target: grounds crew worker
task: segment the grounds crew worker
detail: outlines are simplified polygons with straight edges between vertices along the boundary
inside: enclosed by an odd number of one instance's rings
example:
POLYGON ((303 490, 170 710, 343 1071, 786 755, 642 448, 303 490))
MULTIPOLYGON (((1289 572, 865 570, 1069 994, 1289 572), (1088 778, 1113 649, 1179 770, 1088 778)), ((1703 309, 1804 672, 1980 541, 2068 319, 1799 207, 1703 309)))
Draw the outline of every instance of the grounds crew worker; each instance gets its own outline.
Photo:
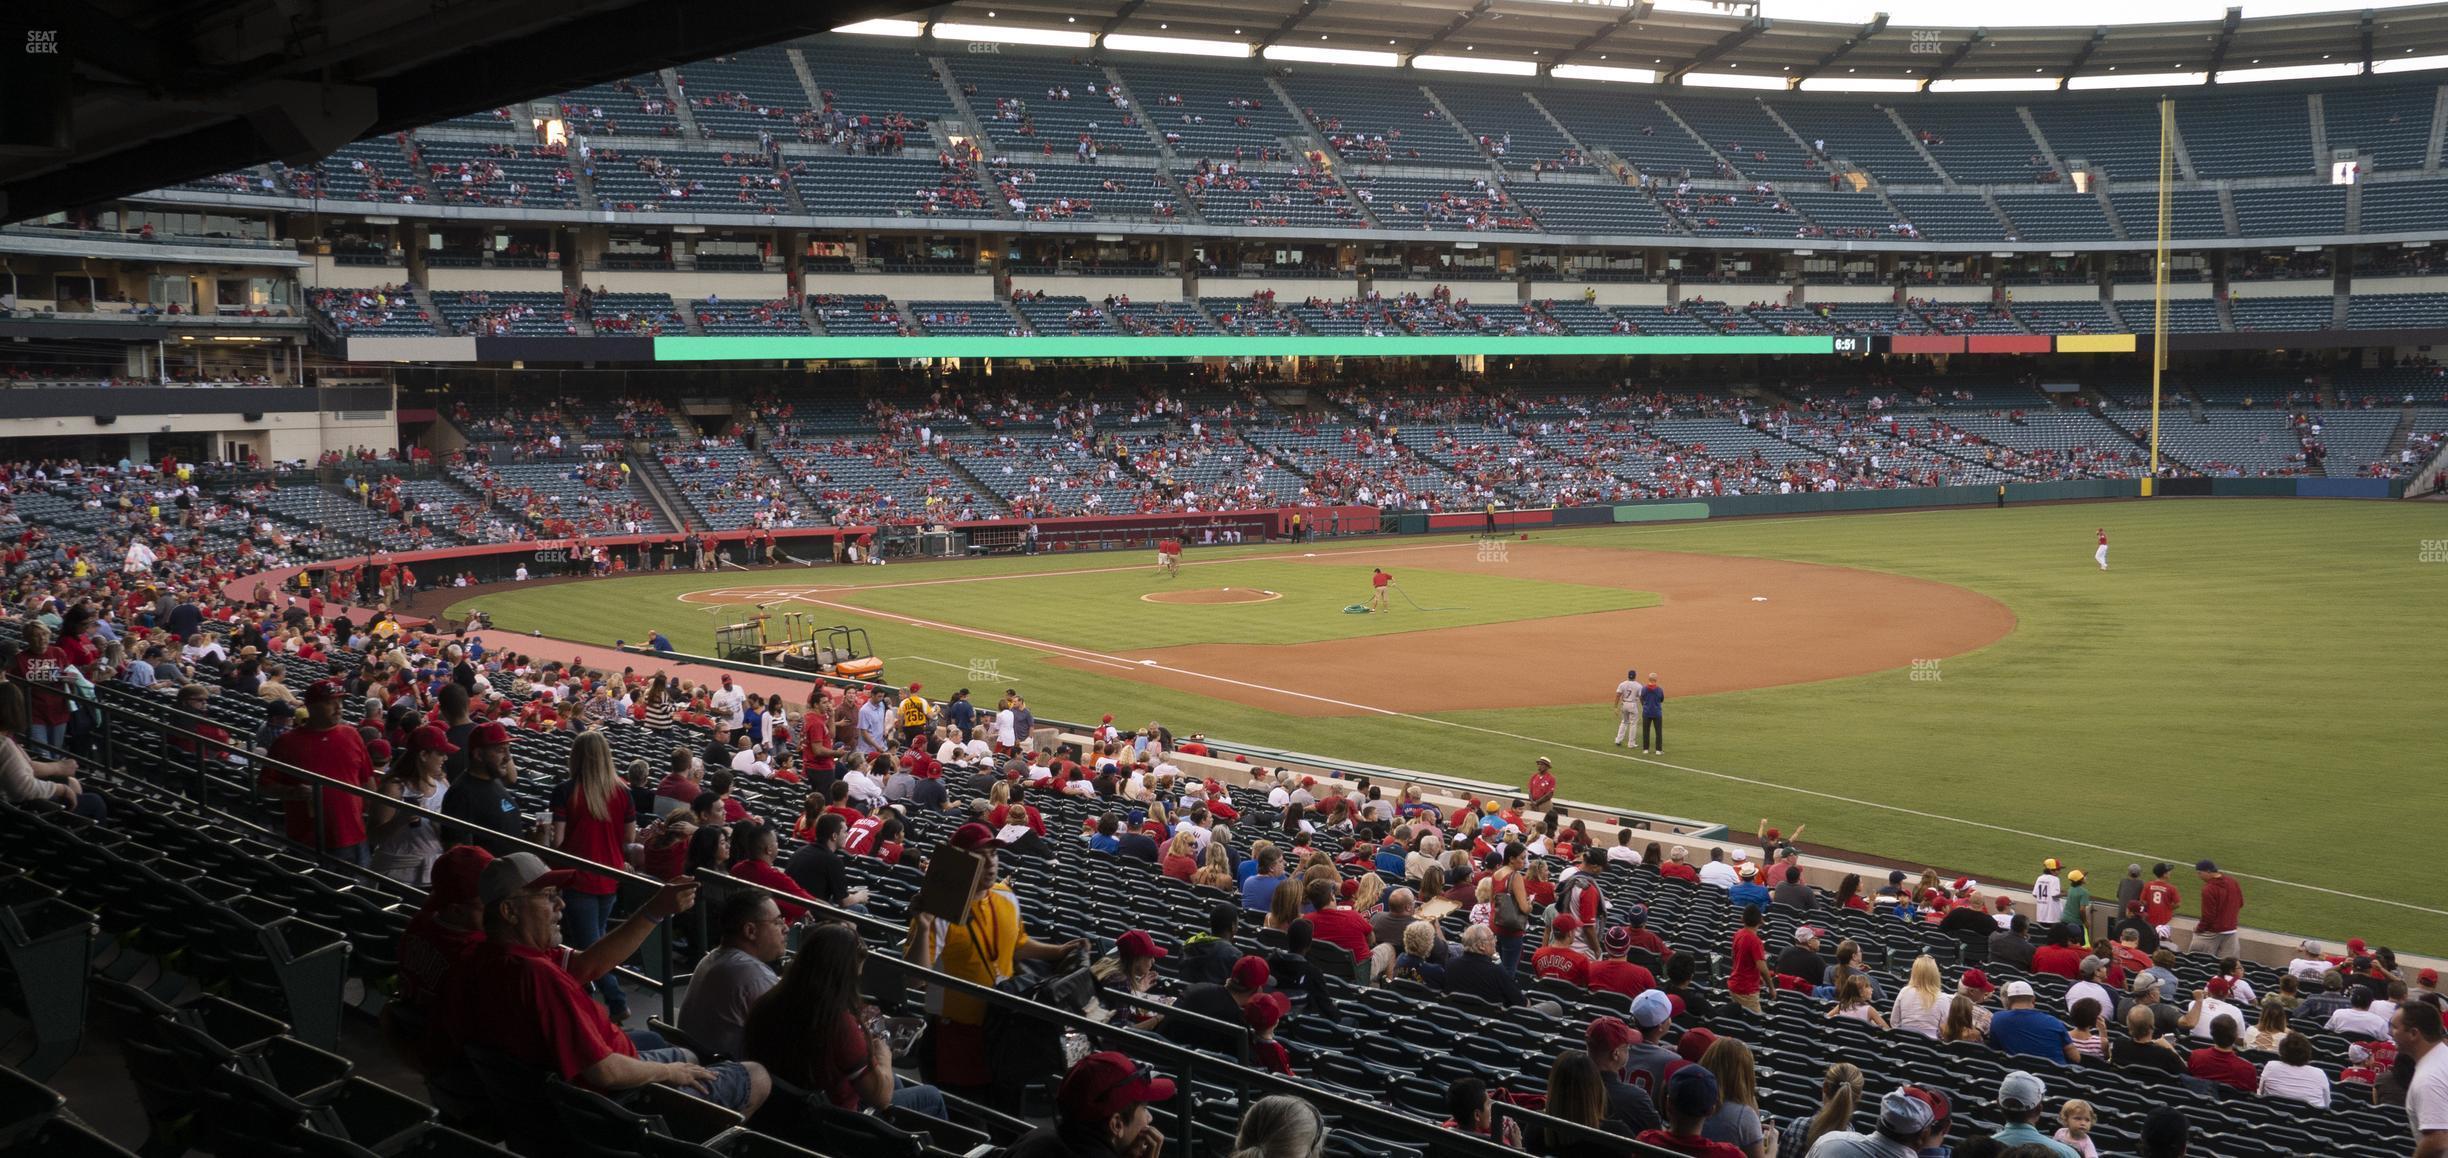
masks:
POLYGON ((923 743, 928 736, 931 711, 928 701, 920 695, 922 684, 914 682, 909 686, 908 694, 899 707, 900 721, 906 736, 912 743, 923 743))

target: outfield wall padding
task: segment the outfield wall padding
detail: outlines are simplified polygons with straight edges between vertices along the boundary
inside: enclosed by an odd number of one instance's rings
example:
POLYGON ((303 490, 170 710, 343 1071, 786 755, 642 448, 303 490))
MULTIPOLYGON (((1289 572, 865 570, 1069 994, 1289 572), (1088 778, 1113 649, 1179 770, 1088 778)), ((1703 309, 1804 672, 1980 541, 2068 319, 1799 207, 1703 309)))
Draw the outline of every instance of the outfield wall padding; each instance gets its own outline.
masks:
POLYGON ((1706 519, 1711 515, 1709 503, 1697 501, 1660 501, 1618 505, 1611 508, 1612 521, 1616 523, 1635 523, 1706 519))
POLYGON ((1553 513, 1553 524, 1559 526, 1605 525, 1619 520, 1615 516, 1617 508, 1601 506, 1557 508, 1553 513))
MULTIPOLYGON (((1495 521, 1499 528, 1528 529, 1553 525, 1555 512, 1553 508, 1505 509, 1496 512, 1495 521)), ((1427 517, 1427 528, 1431 530, 1480 530, 1486 527, 1487 517, 1485 511, 1430 513, 1427 517)))
POLYGON ((2203 493, 2220 497, 2296 497, 2298 480, 2291 478, 2221 478, 2205 480, 2168 480, 2168 493, 2203 493), (2207 490, 2177 492, 2171 484, 2178 481, 2208 483, 2207 490))
POLYGON ((2390 480, 2370 478, 2300 478, 2295 480, 2297 496, 2315 498, 2352 498, 2383 499, 2392 497, 2390 480))

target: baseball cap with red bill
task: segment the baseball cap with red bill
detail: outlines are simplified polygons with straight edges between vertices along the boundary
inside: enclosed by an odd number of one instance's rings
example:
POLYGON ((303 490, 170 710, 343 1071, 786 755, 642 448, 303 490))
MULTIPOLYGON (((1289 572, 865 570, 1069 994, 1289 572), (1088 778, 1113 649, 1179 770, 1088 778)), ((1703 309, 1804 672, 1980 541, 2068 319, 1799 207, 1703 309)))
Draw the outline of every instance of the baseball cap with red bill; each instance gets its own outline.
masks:
POLYGON ((304 702, 310 704, 319 702, 339 700, 344 696, 344 690, 337 680, 324 679, 310 684, 303 693, 304 702))
POLYGON ((1126 932, 1116 939, 1116 950, 1126 959, 1146 958, 1159 959, 1169 956, 1167 950, 1155 943, 1151 935, 1142 930, 1133 929, 1126 932))
POLYGON ((972 822, 961 826, 948 841, 951 847, 965 851, 974 851, 999 847, 1001 843, 996 839, 994 830, 984 823, 972 822))
POLYGON ((447 729, 439 725, 428 724, 419 728, 410 736, 409 745, 412 750, 421 753, 431 751, 449 754, 460 752, 460 747, 450 741, 447 729))
POLYGON ((496 859, 484 867, 479 878, 479 899, 487 908, 522 894, 536 892, 543 889, 564 887, 580 875, 575 869, 550 869, 532 853, 517 852, 496 859))
POLYGON ((506 727, 498 722, 488 721, 473 729, 468 738, 468 746, 473 747, 502 746, 511 743, 510 733, 506 727))
POLYGON ((1261 993, 1252 999, 1244 1008, 1245 1021, 1251 1028, 1263 1031, 1274 1027, 1289 1013, 1290 999, 1281 993, 1261 993))
POLYGON ((1176 1083, 1156 1075, 1153 1069, 1117 1051, 1106 1051, 1089 1055, 1071 1068, 1057 1091, 1057 1106, 1064 1120, 1082 1123, 1099 1122, 1139 1104, 1170 1101, 1175 1095, 1176 1083))
POLYGON ((459 845, 446 850, 436 861, 431 871, 431 885, 427 900, 430 906, 437 907, 469 903, 478 899, 480 878, 483 872, 495 859, 489 851, 477 845, 459 845))
POLYGON ((1960 987, 1966 989, 1985 993, 1993 990, 1994 986, 1985 971, 1977 968, 1966 970, 1961 978, 1960 987))
POLYGON ((1230 980, 1233 987, 1246 991, 1261 990, 1268 984, 1271 974, 1268 963, 1264 958, 1254 955, 1246 955, 1239 958, 1230 970, 1230 980))

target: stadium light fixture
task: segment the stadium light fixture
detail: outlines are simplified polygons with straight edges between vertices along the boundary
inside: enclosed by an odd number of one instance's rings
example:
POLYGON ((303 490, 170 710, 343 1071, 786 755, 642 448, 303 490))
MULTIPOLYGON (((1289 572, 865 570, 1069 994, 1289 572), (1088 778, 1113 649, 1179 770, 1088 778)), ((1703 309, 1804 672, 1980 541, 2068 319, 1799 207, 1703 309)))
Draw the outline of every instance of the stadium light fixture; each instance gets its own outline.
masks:
POLYGON ((1311 46, 1278 44, 1266 47, 1262 54, 1265 59, 1312 63, 1339 64, 1374 67, 1397 67, 1401 61, 1395 52, 1325 48, 1311 46))
POLYGON ((1551 76, 1562 79, 1577 79, 1621 83, 1655 83, 1658 77, 1658 71, 1654 69, 1569 64, 1553 66, 1550 71, 1551 76))
POLYGON ((2404 56, 2393 59, 2375 61, 2373 67, 2374 73, 2393 73, 2448 68, 2448 55, 2428 55, 2424 56, 2404 56))
POLYGON ((1787 87, 1785 79, 1780 75, 1753 75, 1691 72, 1684 75, 1681 83, 1687 86, 1696 87, 1766 90, 1783 90, 1787 87))
POLYGON ((2335 62, 2337 63, 2220 70, 2215 76, 2218 84, 2265 82, 2313 78, 2324 78, 2357 75, 2361 70, 2360 62, 2335 62))
POLYGON ((1873 77, 1845 76, 1841 77, 1812 77, 1803 79, 1798 87, 1805 91, 1868 93, 1907 93, 1919 91, 1921 81, 1906 77, 1873 77))
POLYGON ((1441 71, 1526 76, 1536 75, 1537 70, 1536 62, 1496 58, 1460 57, 1445 55, 1421 55, 1413 58, 1412 63, 1415 68, 1441 71))
POLYGON ((900 37, 918 37, 924 28, 923 22, 904 19, 876 18, 836 27, 830 31, 837 33, 873 36, 900 37))
POLYGON ((2057 88, 2059 82, 2053 76, 1941 79, 1932 82, 1928 91, 1935 93, 1982 93, 2030 91, 2049 91, 2057 88))
POLYGON ((1092 46, 1096 35, 1086 31, 1018 26, 984 25, 946 22, 932 25, 931 36, 938 40, 1022 44, 1054 47, 1083 48, 1092 46))
POLYGON ((2202 72, 2164 72, 2156 73, 2078 76, 2066 82, 2069 90, 2089 90, 2195 86, 2207 83, 2208 75, 2202 72))
POLYGON ((1102 45, 1113 50, 1233 58, 1248 58, 1253 46, 1241 41, 1217 40, 1115 33, 1103 36, 1102 45))

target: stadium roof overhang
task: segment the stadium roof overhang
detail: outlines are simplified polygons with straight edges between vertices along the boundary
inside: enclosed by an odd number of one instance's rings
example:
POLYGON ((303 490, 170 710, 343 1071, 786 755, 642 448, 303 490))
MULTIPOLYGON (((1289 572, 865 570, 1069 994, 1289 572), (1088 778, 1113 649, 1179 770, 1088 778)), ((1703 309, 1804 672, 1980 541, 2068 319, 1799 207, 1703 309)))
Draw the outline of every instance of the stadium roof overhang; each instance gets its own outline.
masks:
POLYGON ((894 0, 741 0, 696 4, 617 0, 242 0, 20 0, 1 23, 0 114, 0 221, 14 221, 271 160, 306 162, 350 141, 626 75, 815 33, 852 20, 903 12, 914 5, 894 0))
MULTIPOLYGON (((1464 55, 1524 62, 1651 69, 1670 79, 1698 69, 1800 80, 1824 75, 1998 81, 2293 67, 2363 67, 2388 60, 2448 55, 2448 4, 2254 18, 2232 8, 2222 18, 2176 23, 2031 27, 1919 26, 1871 12, 1858 22, 1832 23, 1762 15, 1756 0, 1701 4, 1682 0, 1128 0, 956 0, 927 10, 928 20, 1080 31, 1389 52, 1407 58, 1422 54, 1464 55)), ((1967 5, 1965 21, 1978 21, 1982 6, 1967 5)))

